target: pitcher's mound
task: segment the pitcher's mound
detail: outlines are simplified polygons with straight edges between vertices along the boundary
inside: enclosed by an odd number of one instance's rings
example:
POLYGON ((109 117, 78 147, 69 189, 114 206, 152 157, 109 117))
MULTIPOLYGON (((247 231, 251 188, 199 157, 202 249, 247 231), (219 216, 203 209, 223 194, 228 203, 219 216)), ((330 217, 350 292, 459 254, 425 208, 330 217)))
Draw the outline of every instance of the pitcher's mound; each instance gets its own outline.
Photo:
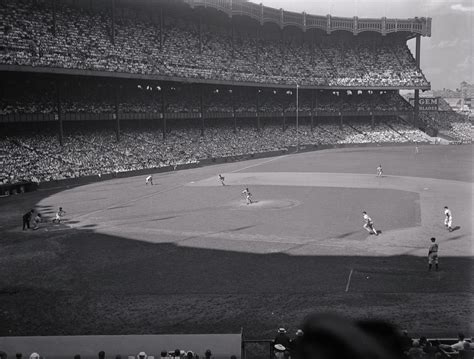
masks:
POLYGON ((237 201, 231 203, 231 208, 234 209, 246 210, 247 209, 269 209, 273 210, 286 209, 292 208, 297 206, 301 203, 299 201, 286 199, 284 200, 261 200, 255 201, 249 205, 244 201, 237 201))

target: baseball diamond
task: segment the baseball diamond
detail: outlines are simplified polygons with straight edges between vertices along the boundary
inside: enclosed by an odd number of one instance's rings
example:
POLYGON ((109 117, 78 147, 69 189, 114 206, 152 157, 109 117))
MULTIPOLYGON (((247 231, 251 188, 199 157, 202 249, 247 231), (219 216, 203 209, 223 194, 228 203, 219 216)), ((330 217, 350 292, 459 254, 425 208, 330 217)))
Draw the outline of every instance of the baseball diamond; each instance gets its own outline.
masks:
POLYGON ((4 269, 1 295, 3 334, 9 329, 18 334, 126 333, 130 331, 164 333, 229 332, 245 324, 249 337, 269 336, 274 325, 296 326, 306 312, 329 309, 349 313, 355 317, 370 315, 388 319, 417 331, 441 335, 459 328, 470 329, 470 279, 473 273, 471 245, 471 186, 472 146, 422 146, 422 156, 414 155, 412 147, 380 147, 327 150, 154 174, 157 186, 143 186, 141 177, 129 177, 96 182, 76 187, 45 190, 2 201, 0 209, 2 232, 6 234, 0 260, 4 269), (58 203, 69 210, 61 226, 46 225, 38 231, 23 236, 15 220, 23 207, 34 206, 51 218, 58 203), (426 256, 429 239, 435 234, 438 239, 440 271, 428 274, 426 256), (453 232, 444 231, 443 207, 446 202, 455 210, 459 229, 453 232), (362 228, 361 209, 366 209, 382 233, 372 237, 362 228), (255 203, 247 206, 240 192, 246 186, 253 192, 255 203), (384 162, 386 177, 374 176, 372 163, 384 162), (226 180, 226 187, 218 181, 216 173, 222 173, 226 180), (439 156, 446 158, 445 166, 439 167, 439 156), (40 311, 36 311, 38 303, 45 303, 40 311), (462 169, 456 163, 460 161, 466 164, 462 169))

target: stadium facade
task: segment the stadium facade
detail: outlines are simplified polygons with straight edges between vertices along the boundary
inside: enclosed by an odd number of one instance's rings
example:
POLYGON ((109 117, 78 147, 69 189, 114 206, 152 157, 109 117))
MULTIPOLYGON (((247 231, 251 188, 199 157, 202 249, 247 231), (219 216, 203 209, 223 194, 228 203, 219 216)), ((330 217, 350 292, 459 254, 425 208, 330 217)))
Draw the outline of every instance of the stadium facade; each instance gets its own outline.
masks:
POLYGON ((344 125, 354 120, 367 122, 371 127, 390 118, 431 133, 436 132, 428 116, 419 116, 418 100, 413 106, 399 95, 399 90, 414 90, 416 100, 420 91, 431 89, 420 67, 420 49, 422 37, 431 35, 431 18, 389 19, 344 18, 291 12, 245 1, 205 0, 171 0, 31 1, 6 0, 2 2, 1 19, 5 34, 0 43, 0 72, 3 80, 1 86, 0 124, 7 134, 14 134, 18 129, 49 130, 57 133, 60 144, 64 143, 64 128, 81 129, 102 126, 114 129, 116 140, 120 142, 123 126, 136 126, 144 123, 161 131, 163 139, 177 126, 199 127, 202 137, 210 124, 228 124, 236 133, 238 126, 251 124, 258 131, 270 124, 281 126, 283 132, 290 126, 306 125, 311 131, 320 124, 335 123, 342 131, 344 125), (416 52, 414 58, 405 42, 416 37, 416 52))

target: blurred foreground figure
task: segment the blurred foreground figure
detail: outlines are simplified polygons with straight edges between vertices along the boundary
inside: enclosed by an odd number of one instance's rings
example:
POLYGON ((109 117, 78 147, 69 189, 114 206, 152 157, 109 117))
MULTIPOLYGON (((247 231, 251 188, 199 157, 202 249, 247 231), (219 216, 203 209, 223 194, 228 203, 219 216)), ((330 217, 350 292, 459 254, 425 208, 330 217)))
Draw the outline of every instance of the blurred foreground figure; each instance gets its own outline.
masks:
POLYGON ((402 339, 395 328, 390 324, 382 321, 374 320, 354 321, 335 314, 314 314, 306 318, 302 327, 303 335, 295 350, 295 359, 338 359, 342 358, 361 359, 396 359, 403 358, 402 339))

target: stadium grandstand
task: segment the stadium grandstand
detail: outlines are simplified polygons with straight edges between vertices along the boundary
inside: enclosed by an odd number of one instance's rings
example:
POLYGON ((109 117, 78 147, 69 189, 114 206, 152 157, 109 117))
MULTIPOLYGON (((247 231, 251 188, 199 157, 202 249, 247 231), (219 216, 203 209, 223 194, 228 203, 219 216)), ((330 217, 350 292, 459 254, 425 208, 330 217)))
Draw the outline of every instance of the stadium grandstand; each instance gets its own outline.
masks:
MULTIPOLYGON (((344 18, 286 11, 243 0, 0 0, 0 198, 41 188, 49 194, 41 206, 31 198, 24 202, 51 214, 56 189, 114 178, 293 153, 344 147, 411 145, 410 159, 419 154, 418 144, 445 143, 472 143, 472 124, 441 98, 431 99, 436 106, 427 110, 423 107, 423 92, 432 88, 420 67, 421 38, 431 36, 431 18, 344 18), (415 40, 415 54, 406 43, 415 40)), ((87 216, 108 210, 120 210, 121 207, 107 202, 114 194, 96 199, 93 192, 105 192, 106 187, 93 189, 90 196, 81 203, 90 211, 89 203, 102 199, 108 208, 81 213, 70 224, 61 223, 61 206, 50 232, 33 232, 54 248, 49 252, 41 248, 36 263, 53 262, 90 233, 91 242, 82 244, 67 254, 73 261, 59 265, 52 270, 60 278, 27 305, 32 327, 16 325, 25 319, 0 310, 0 318, 10 316, 0 335, 0 359, 27 354, 31 359, 74 357, 76 359, 117 355, 117 359, 154 359, 162 348, 161 359, 305 359, 320 357, 302 353, 297 350, 299 328, 286 349, 280 350, 275 340, 245 340, 242 329, 238 334, 169 334, 127 336, 136 329, 138 334, 143 327, 127 327, 127 319, 117 318, 110 296, 92 309, 88 298, 111 288, 121 290, 114 298, 129 300, 126 306, 132 314, 135 302, 143 299, 148 310, 156 305, 153 299, 129 298, 135 283, 124 289, 121 280, 109 275, 132 270, 145 280, 141 273, 158 262, 159 270, 179 268, 192 271, 214 255, 194 258, 196 248, 175 246, 189 256, 189 264, 166 246, 163 264, 153 258, 149 261, 143 247, 127 247, 130 244, 113 242, 122 251, 113 266, 104 264, 110 253, 106 247, 96 250, 96 233, 88 232, 101 221, 87 216), (73 314, 78 323, 62 323, 65 332, 54 329, 34 320, 43 305, 57 304, 55 297, 86 289, 85 297, 65 305, 107 312, 110 323, 91 321, 93 330, 82 324, 84 312, 73 314), (105 288, 84 282, 74 288, 76 276, 86 272, 105 288), (58 238, 71 229, 73 238, 66 246, 58 238), (91 259, 85 264, 74 261, 90 249, 91 259), (121 261, 138 255, 141 262, 136 266, 121 261), (114 335, 84 337, 82 332, 104 335, 111 328, 114 335), (258 355, 247 355, 248 348, 256 344, 258 355), (39 328, 45 336, 30 337, 39 328), (123 328, 114 332, 118 321, 123 328)), ((473 353, 473 341, 460 333, 459 340, 423 337, 419 332, 414 339, 386 322, 348 319, 335 316, 313 318, 313 322, 306 322, 305 332, 314 334, 314 338, 328 330, 336 348, 322 347, 335 358, 460 358, 473 353)), ((386 187, 400 197, 400 211, 410 230, 420 225, 420 196, 404 207, 405 187, 386 187)), ((402 272, 398 260, 405 260, 406 252, 389 252, 396 246, 383 247, 380 252, 372 251, 372 244, 367 257, 387 256, 381 261, 383 275, 392 276, 385 261, 396 268, 394 278, 402 272)), ((353 255, 345 252, 347 245, 328 243, 319 258, 334 256, 346 265, 353 255)), ((379 274, 371 272, 370 264, 356 274, 351 267, 346 285, 346 272, 341 293, 347 293, 354 272, 354 281, 362 284, 379 274)), ((383 189, 382 182, 376 182, 375 187, 352 182, 343 185, 348 199, 355 187, 364 191, 364 200, 383 189)), ((386 295, 397 280, 380 275, 379 284, 366 292, 386 295)), ((147 200, 145 209, 156 210, 151 194, 124 200, 123 208, 147 200)), ((352 169, 351 154, 347 156, 348 168, 364 181, 382 181, 382 164, 379 177, 352 169)), ((0 294, 13 297, 19 293, 16 283, 1 279, 0 294)), ((423 178, 415 186, 426 190, 433 201, 437 181, 423 178)), ((183 178, 163 180, 163 193, 185 186, 183 178)), ((100 245, 107 245, 120 218, 115 213, 100 245)), ((436 261, 436 290, 443 291, 440 279, 457 284, 453 273, 439 275, 436 261)), ((211 187, 205 180, 186 180, 186 189, 198 188, 201 192, 211 187)), ((225 308, 210 320, 204 315, 193 322, 192 331, 204 323, 213 326, 225 308)), ((169 199, 170 212, 150 223, 180 217, 172 206, 182 204, 169 199)), ((297 207, 301 201, 281 199, 259 204, 297 207)), ((240 265, 240 250, 225 248, 228 261, 240 265)), ((442 179, 453 187, 453 197, 462 195, 461 180, 442 179)), ((236 244, 245 234, 233 233, 253 226, 224 231, 236 244)), ((31 232, 25 230, 25 216, 31 216, 35 209, 23 216, 23 230, 9 232, 14 239, 31 232)), ((268 278, 259 281, 256 293, 273 296, 265 285, 268 278)), ((173 241, 142 240, 160 250, 173 241)), ((179 272, 168 272, 164 283, 178 283, 179 272)), ((224 291, 229 306, 235 305, 231 299, 233 291, 239 291, 229 285, 224 291)), ((396 178, 402 182, 414 177, 411 167, 396 178)), ((64 195, 71 208, 82 194, 64 195)), ((13 221, 5 216, 0 228, 5 233, 13 221)), ((197 232, 182 232, 185 241, 202 235, 197 232)), ((331 173, 331 164, 324 168, 338 179, 354 173, 331 173)), ((69 320, 67 310, 54 312, 60 320, 69 320)), ((159 293, 160 300, 173 300, 175 294, 159 293)), ((27 252, 39 244, 20 242, 27 252)), ((405 245, 412 253, 421 248, 401 243, 395 251, 405 245)), ((356 232, 336 234, 341 242, 356 232)), ((221 262, 202 276, 214 276, 221 262)), ((267 268, 281 270, 280 262, 271 262, 267 268)), ((163 309, 180 315, 178 305, 163 309)), ((246 182, 251 176, 243 172, 235 175, 246 182)), ((399 163, 399 153, 390 154, 392 163, 399 163)), ((17 204, 7 201, 0 214, 17 204)), ((182 202, 206 202, 199 198, 186 198, 182 202)), ((135 196, 115 188, 117 196, 135 196)), ((272 186, 284 185, 267 175, 272 186)), ((416 166, 423 167, 424 158, 416 157, 416 166)), ((417 271, 414 284, 425 280, 417 271)), ((37 293, 35 279, 28 293, 37 293)), ((14 300, 1 298, 2 303, 15 305, 14 300)), ((322 272, 334 264, 320 263, 322 272)), ((294 220, 304 228, 304 216, 294 220)), ((286 328, 274 328, 278 334, 286 334, 286 328)), ((424 316, 420 303, 412 304, 424 316)), ((224 268, 232 275, 238 267, 224 268)), ((454 161, 445 160, 448 172, 454 161)), ((470 265, 467 259, 458 266, 464 268, 470 265)), ((216 285, 224 285, 226 272, 216 285)), ((332 179, 320 186, 332 187, 332 179)), ((143 233, 138 231, 130 234, 130 239, 143 233)), ((189 216, 199 211, 190 206, 189 216)), ((160 321, 148 316, 147 323, 160 321)), ((184 284, 179 293, 188 294, 184 284)), ((405 290, 411 294, 420 294, 410 288, 405 290)), ((179 323, 165 324, 179 329, 179 323)), ((354 302, 367 300, 361 295, 354 302)), ((16 268, 8 262, 8 271, 16 268)), ((128 216, 134 209, 124 209, 128 216)), ((230 174, 242 169, 229 169, 230 174)))
POLYGON ((202 159, 283 149, 287 146, 427 141, 436 121, 419 116, 417 106, 412 106, 399 95, 400 90, 415 90, 415 96, 431 87, 419 66, 421 36, 431 35, 431 18, 395 19, 342 18, 290 12, 248 2, 196 0, 176 1, 157 0, 137 4, 132 1, 49 1, 7 0, 1 2, 1 25, 5 32, 0 41, 0 70, 2 74, 0 112, 0 122, 3 129, 1 183, 38 182, 93 174, 118 172, 197 162, 202 159), (405 42, 416 37, 418 51, 413 57, 405 42), (78 160, 77 151, 89 154, 78 160), (17 163, 24 163, 23 170, 18 170, 17 163))

